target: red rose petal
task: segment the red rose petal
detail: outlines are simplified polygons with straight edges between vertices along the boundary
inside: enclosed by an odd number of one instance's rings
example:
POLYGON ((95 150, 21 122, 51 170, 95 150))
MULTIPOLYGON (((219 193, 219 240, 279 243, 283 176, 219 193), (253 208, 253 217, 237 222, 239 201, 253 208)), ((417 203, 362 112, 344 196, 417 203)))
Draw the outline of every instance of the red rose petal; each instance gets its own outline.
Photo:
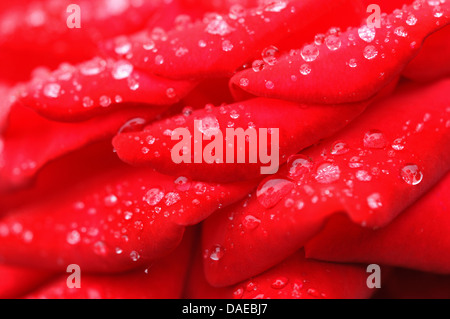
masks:
POLYGON ((210 286, 205 279, 200 256, 197 256, 187 288, 187 298, 200 299, 207 299, 211 298, 218 299, 344 299, 349 298, 354 299, 369 298, 373 292, 366 285, 367 274, 364 267, 350 264, 339 264, 315 261, 305 259, 303 250, 295 253, 274 267, 259 275, 229 287, 217 288, 210 286))
POLYGON ((327 218, 334 213, 346 212, 353 222, 371 227, 386 225, 403 210, 442 178, 450 166, 448 123, 448 109, 450 81, 446 80, 425 88, 404 88, 396 95, 374 105, 355 121, 339 133, 295 157, 274 176, 261 182, 258 191, 242 204, 232 206, 206 220, 203 230, 204 250, 219 246, 222 253, 220 261, 205 255, 204 262, 207 280, 213 285, 220 286, 232 284, 259 273, 274 265, 301 247, 319 231, 327 218), (246 228, 242 222, 250 215, 259 220, 257 227, 246 228))
POLYGON ((25 296, 25 298, 32 299, 145 299, 170 299, 180 298, 190 258, 192 248, 193 230, 186 232, 185 237, 179 247, 168 256, 149 265, 145 268, 126 273, 114 275, 84 275, 81 267, 80 288, 68 288, 67 283, 67 278, 70 274, 65 275, 47 284, 33 292, 25 296))
MULTIPOLYGON (((113 141, 117 153, 121 159, 133 165, 147 165, 167 174, 182 175, 201 180, 226 182, 261 177, 260 167, 271 165, 261 163, 259 155, 256 164, 249 163, 248 156, 245 163, 226 163, 226 144, 223 148, 223 163, 195 163, 193 147, 196 142, 191 142, 191 163, 174 163, 171 152, 175 145, 179 144, 181 140, 172 140, 172 132, 178 128, 187 128, 191 135, 191 139, 195 141, 194 120, 202 120, 202 126, 195 128, 198 134, 215 134, 219 131, 226 137, 226 128, 242 128, 246 131, 248 127, 261 128, 279 128, 279 143, 280 163, 286 162, 288 156, 316 142, 320 139, 331 135, 340 129, 355 117, 364 109, 368 102, 338 106, 308 105, 302 105, 284 101, 259 98, 224 106, 193 111, 189 116, 180 115, 151 124, 139 132, 122 133, 116 136, 113 141), (143 152, 143 140, 145 145, 145 152, 143 152)), ((234 144, 234 154, 238 153, 238 143, 234 144)), ((272 144, 276 145, 271 140, 266 149, 271 150, 272 144)), ((203 148, 208 145, 211 141, 203 141, 203 148)), ((246 153, 250 149, 246 145, 246 153)), ((259 134, 259 139, 264 138, 259 134)))
POLYGON ((0 191, 13 187, 23 186, 48 162, 90 143, 112 137, 127 121, 135 119, 142 124, 150 120, 163 111, 166 107, 131 106, 125 109, 116 110, 105 115, 82 122, 72 123, 64 123, 51 121, 38 115, 34 111, 19 105, 14 105, 11 111, 8 128, 1 139, 0 162, 0 191))
POLYGON ((9 212, 0 221, 0 256, 5 262, 57 270, 74 262, 87 271, 115 272, 136 268, 155 259, 165 255, 177 246, 183 235, 184 225, 197 223, 219 208, 240 199, 253 188, 254 183, 238 183, 225 185, 196 182, 180 177, 172 177, 159 174, 150 169, 135 169, 121 163, 96 174, 64 189, 54 190, 38 201, 9 212))
POLYGON ((359 28, 353 28, 337 36, 331 35, 320 45, 310 44, 279 59, 275 66, 268 65, 258 73, 249 68, 234 75, 230 82, 231 87, 236 91, 243 90, 254 95, 282 99, 304 103, 324 103, 329 104, 346 103, 364 100, 372 96, 400 73, 406 65, 415 55, 425 37, 449 23, 450 19, 450 2, 445 2, 440 7, 443 15, 438 18, 434 16, 434 7, 424 4, 417 10, 412 6, 406 7, 402 10, 387 16, 379 29, 370 29, 365 23, 359 28), (408 25, 407 18, 412 13, 417 21, 414 25, 408 25), (403 18, 395 18, 400 13, 403 18))
POLYGON ((450 176, 446 176, 441 182, 404 212, 386 227, 377 230, 365 229, 353 224, 347 219, 340 216, 331 220, 321 232, 312 239, 305 247, 308 258, 312 258, 330 261, 351 262, 371 262, 439 273, 450 273, 450 255, 441 253, 450 250, 450 236, 447 235, 450 228, 450 201, 448 197, 448 192, 450 188, 450 176))
POLYGON ((422 48, 417 56, 410 62, 402 73, 402 75, 415 81, 422 82, 435 80, 450 75, 450 64, 449 60, 450 52, 450 26, 447 26, 431 35, 426 39, 422 48))
POLYGON ((446 276, 398 268, 394 270, 389 276, 387 280, 383 282, 381 288, 374 297, 380 299, 450 299, 450 276, 446 276))
POLYGON ((33 108, 46 117, 62 121, 75 121, 88 119, 100 113, 104 113, 117 106, 122 106, 132 103, 142 103, 154 105, 170 105, 176 103, 194 87, 196 83, 169 80, 145 73, 134 68, 129 62, 122 60, 101 59, 97 57, 76 66, 64 65, 52 73, 41 75, 29 83, 19 97, 18 102, 33 108))
POLYGON ((329 19, 319 19, 332 11, 339 21, 345 21, 350 12, 362 10, 359 2, 344 0, 330 2, 310 0, 306 1, 277 1, 266 3, 259 7, 252 9, 236 6, 227 14, 211 14, 207 16, 200 22, 193 23, 184 28, 172 30, 163 36, 150 38, 146 36, 133 40, 130 62, 140 68, 165 77, 175 79, 196 79, 212 76, 227 76, 254 57, 267 46, 275 44, 290 34, 300 34, 309 27, 311 23, 315 23, 323 28, 331 27, 329 19))
POLYGON ((52 276, 52 273, 28 268, 18 267, 8 265, 0 264, 0 278, 2 279, 0 283, 0 298, 4 299, 17 298, 30 291, 46 281, 52 276))

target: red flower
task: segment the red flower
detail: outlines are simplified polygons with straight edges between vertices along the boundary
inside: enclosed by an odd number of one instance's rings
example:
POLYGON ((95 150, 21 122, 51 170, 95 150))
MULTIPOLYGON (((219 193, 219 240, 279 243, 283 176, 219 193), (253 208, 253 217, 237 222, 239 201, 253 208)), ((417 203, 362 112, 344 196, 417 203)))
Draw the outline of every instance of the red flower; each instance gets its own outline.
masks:
POLYGON ((449 42, 450 4, 446 1, 380 1, 379 27, 367 23, 369 1, 340 0, 336 1, 220 1, 80 1, 79 29, 70 27, 68 2, 41 1, 4 4, 0 6, 0 134, 0 278, 0 298, 355 298, 450 297, 444 284, 450 274, 448 199, 450 85, 449 42), (367 265, 381 265, 381 291, 369 286, 367 265), (71 288, 67 266, 76 265, 82 273, 81 288, 71 288), (200 133, 191 141, 180 140, 183 131, 200 133), (260 168, 271 163, 275 167, 267 177, 260 168), (407 293, 412 276, 420 290, 407 293), (229 132, 248 134, 241 144, 229 132))

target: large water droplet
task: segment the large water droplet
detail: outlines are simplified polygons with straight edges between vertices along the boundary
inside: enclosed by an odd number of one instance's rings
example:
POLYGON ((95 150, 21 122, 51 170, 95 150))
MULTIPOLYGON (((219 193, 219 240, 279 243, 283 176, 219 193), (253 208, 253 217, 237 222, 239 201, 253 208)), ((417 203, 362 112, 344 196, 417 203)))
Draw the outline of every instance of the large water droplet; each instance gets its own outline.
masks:
POLYGON ((216 245, 212 247, 210 251, 209 258, 214 261, 219 261, 224 255, 224 248, 220 245, 216 245))
POLYGON ((331 163, 327 162, 322 164, 317 168, 315 179, 320 183, 331 183, 338 180, 340 177, 340 169, 338 165, 331 163))
POLYGON ((119 129, 118 134, 130 132, 136 132, 142 130, 146 123, 146 120, 142 118, 134 118, 128 121, 119 129))
POLYGON ((68 244, 69 243, 70 245, 74 245, 80 242, 81 237, 79 232, 76 230, 74 230, 68 233, 66 239, 68 244))
POLYGON ((260 204, 266 208, 270 208, 274 206, 286 195, 291 191, 294 186, 293 182, 283 179, 271 179, 262 184, 258 188, 256 193, 257 195, 257 199, 260 204))
POLYGON ((265 6, 264 10, 270 12, 279 12, 286 8, 287 4, 287 2, 278 0, 279 1, 272 1, 268 4, 265 6))
POLYGON ((243 227, 248 230, 253 230, 257 228, 260 225, 261 221, 261 220, 257 218, 252 215, 248 215, 243 218, 242 223, 243 227))
POLYGON ((377 209, 382 207, 383 205, 381 199, 381 195, 378 193, 373 193, 367 197, 367 202, 368 206, 372 209, 377 209))
POLYGON ((308 75, 311 71, 311 67, 307 64, 302 64, 300 67, 300 73, 303 75, 308 75))
POLYGON ((106 66, 106 62, 102 59, 98 58, 95 58, 91 60, 83 63, 79 66, 80 72, 82 74, 88 76, 96 75, 102 72, 106 66))
POLYGON ((205 31, 210 34, 224 36, 230 33, 235 30, 220 16, 217 16, 215 20, 210 21, 208 25, 206 26, 205 31))
POLYGON ((133 70, 133 68, 132 64, 127 61, 123 60, 120 60, 113 64, 112 74, 113 78, 117 80, 123 79, 129 77, 133 70))
POLYGON ((319 51, 318 47, 314 44, 310 44, 306 45, 302 48, 301 53, 302 58, 307 62, 311 62, 315 60, 319 55, 319 51))
POLYGON ((263 61, 269 65, 273 65, 277 63, 277 59, 279 52, 278 48, 274 47, 276 46, 270 45, 272 46, 267 47, 263 50, 261 54, 263 61))
POLYGON ((418 165, 414 164, 407 164, 401 168, 400 173, 401 178, 408 184, 411 185, 416 185, 420 183, 421 182, 423 178, 423 174, 419 168, 418 165))
POLYGON ((51 98, 58 98, 60 93, 61 87, 59 84, 55 83, 49 83, 44 86, 43 93, 46 97, 51 98))
POLYGON ((364 48, 363 55, 366 59, 370 60, 376 57, 378 53, 377 49, 372 45, 369 45, 364 48))
POLYGON ((201 123, 199 123, 198 130, 204 134, 206 136, 210 137, 217 134, 220 130, 220 127, 219 122, 215 116, 211 115, 207 115, 201 119, 201 123))
POLYGON ((333 51, 338 50, 341 46, 341 42, 340 38, 334 35, 330 35, 326 37, 324 41, 329 50, 333 51))
POLYGON ((372 130, 367 132, 366 132, 363 139, 364 146, 368 148, 376 149, 380 149, 385 147, 387 143, 386 139, 384 135, 381 131, 377 130, 372 130))
POLYGON ((366 42, 369 43, 373 41, 375 37, 376 33, 376 32, 375 28, 372 28, 367 25, 362 25, 358 30, 358 34, 361 39, 366 42))
POLYGON ((158 204, 162 199, 164 197, 164 193, 161 189, 157 188, 153 188, 149 190, 144 197, 144 199, 150 206, 154 206, 158 204))
POLYGON ((300 154, 301 155, 295 155, 288 158, 287 166, 289 167, 288 176, 293 179, 297 179, 304 176, 305 174, 310 172, 313 166, 312 162, 309 158, 304 155, 300 154))
POLYGON ((278 277, 272 282, 271 287, 274 289, 280 289, 284 288, 287 284, 288 282, 288 278, 286 277, 278 277))

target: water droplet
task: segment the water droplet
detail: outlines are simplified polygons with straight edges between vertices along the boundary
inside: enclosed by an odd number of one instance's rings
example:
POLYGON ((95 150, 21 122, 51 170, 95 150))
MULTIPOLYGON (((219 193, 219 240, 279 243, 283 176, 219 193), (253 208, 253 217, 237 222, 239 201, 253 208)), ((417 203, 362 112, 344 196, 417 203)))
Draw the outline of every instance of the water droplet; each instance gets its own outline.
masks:
POLYGON ((125 55, 129 52, 131 48, 131 44, 126 37, 120 37, 116 39, 115 44, 116 44, 114 50, 118 55, 125 55))
POLYGON ((138 81, 138 77, 134 77, 130 76, 129 78, 128 76, 127 83, 130 90, 135 91, 140 87, 140 85, 138 81))
POLYGON ((232 50, 234 46, 233 45, 230 40, 224 40, 222 43, 222 50, 226 52, 228 52, 232 50))
POLYGON ((381 199, 381 197, 379 193, 373 193, 367 197, 367 202, 368 206, 372 209, 377 209, 382 207, 383 205, 381 199))
POLYGON ((409 14, 406 20, 406 24, 410 25, 411 26, 415 25, 417 21, 417 19, 414 14, 410 13, 412 14, 409 14))
POLYGON ((360 181, 366 182, 371 180, 372 178, 372 177, 367 171, 363 170, 358 170, 356 173, 356 178, 360 181))
POLYGON ((176 93, 174 88, 168 88, 166 91, 166 96, 171 99, 175 98, 176 97, 176 93))
POLYGON ((180 47, 176 50, 175 54, 177 57, 181 57, 188 53, 190 51, 186 48, 184 47, 180 47))
POLYGON ((111 103, 111 98, 105 95, 104 95, 99 98, 99 104, 103 107, 108 107, 111 103))
POLYGON ((348 64, 351 68, 355 68, 357 65, 356 59, 353 58, 349 60, 348 64))
POLYGON ((272 282, 271 287, 274 289, 280 289, 284 288, 287 284, 288 282, 288 278, 284 277, 279 277, 272 282))
POLYGON ((320 183, 331 183, 338 180, 340 177, 340 169, 338 165, 331 163, 327 162, 318 166, 316 173, 315 179, 320 183))
POLYGON ((129 77, 133 70, 133 68, 132 64, 127 61, 123 60, 118 60, 120 61, 115 62, 113 66, 112 73, 113 78, 117 80, 123 79, 129 77))
POLYGON ((158 204, 163 198, 164 197, 164 193, 161 189, 157 188, 153 188, 149 190, 144 197, 144 199, 150 206, 154 206, 158 204))
POLYGON ((178 202, 181 198, 179 194, 175 192, 170 192, 165 195, 165 202, 166 206, 171 206, 178 202))
POLYGON ((107 195, 104 199, 105 206, 110 207, 111 207, 117 204, 118 198, 113 194, 107 195))
POLYGON ((105 256, 107 254, 107 250, 106 245, 101 241, 99 241, 94 244, 94 253, 101 256, 105 256))
POLYGON ((219 245, 216 245, 212 247, 210 251, 209 258, 214 261, 219 261, 224 255, 224 251, 223 247, 219 245))
POLYGON ((140 256, 138 252, 133 250, 133 251, 130 252, 130 258, 133 259, 131 260, 135 262, 138 261, 140 258, 140 256))
POLYGON ((236 20, 236 19, 244 17, 246 14, 245 8, 242 6, 238 4, 235 4, 230 7, 230 8, 228 16, 230 17, 230 19, 236 20))
POLYGON ((398 138, 394 140, 391 146, 393 149, 399 151, 399 150, 403 150, 405 146, 406 142, 405 142, 404 138, 398 138))
POLYGON ((263 50, 261 54, 263 61, 269 65, 274 65, 277 63, 277 59, 279 52, 278 48, 274 47, 276 46, 270 45, 272 46, 267 47, 263 50))
POLYGON ((201 119, 201 123, 199 123, 199 125, 197 129, 206 136, 210 137, 217 134, 220 131, 220 127, 219 122, 215 116, 213 115, 207 115, 201 119))
POLYGON ((346 142, 342 141, 337 141, 332 144, 330 153, 334 155, 341 155, 346 153, 350 150, 348 145, 346 142))
POLYGON ((266 81, 265 86, 266 88, 270 90, 274 88, 274 83, 271 81, 266 81))
POLYGON ((242 223, 243 227, 248 230, 253 230, 257 228, 260 225, 261 221, 261 220, 257 218, 252 215, 248 215, 243 218, 242 223))
POLYGON ((330 35, 326 37, 324 41, 329 50, 333 51, 338 50, 341 46, 341 42, 340 38, 334 35, 330 35))
POLYGON ((363 54, 366 59, 370 60, 376 57, 378 53, 377 49, 372 45, 369 45, 364 48, 363 54))
POLYGON ((422 180, 423 179, 423 175, 421 171, 418 166, 419 165, 413 164, 405 164, 400 171, 400 175, 401 177, 407 184, 411 185, 415 185, 419 184, 422 180))
POLYGON ((55 83, 49 83, 44 86, 43 93, 46 97, 51 98, 58 98, 60 93, 61 87, 59 84, 55 83))
POLYGON ((258 72, 262 70, 263 70, 264 66, 264 62, 261 60, 254 60, 252 64, 252 68, 254 72, 258 72))
POLYGON ((84 97, 83 100, 83 106, 85 107, 89 107, 93 106, 94 102, 90 97, 84 97))
POLYGON ((155 48, 155 42, 151 39, 147 39, 143 45, 144 50, 151 50, 155 48))
POLYGON ((206 41, 202 40, 199 40, 198 42, 198 46, 202 48, 206 47, 207 45, 206 41))
POLYGON ((302 75, 306 75, 310 74, 311 70, 310 66, 307 64, 302 64, 300 68, 300 72, 302 75))
POLYGON ((119 129, 118 134, 130 132, 134 132, 142 130, 146 123, 146 120, 142 118, 134 118, 128 121, 119 129))
POLYGON ((361 39, 366 42, 369 43, 373 41, 375 37, 376 33, 376 32, 375 28, 372 28, 367 25, 362 25, 358 30, 358 34, 361 39))
POLYGON ((258 202, 266 208, 270 208, 274 206, 286 195, 291 191, 294 186, 293 182, 283 179, 271 179, 262 184, 259 186, 256 193, 258 202))
POLYGON ((249 80, 246 78, 241 78, 239 82, 240 86, 245 87, 247 87, 249 84, 249 80))
POLYGON ((437 18, 438 18, 442 17, 444 12, 443 11, 440 6, 435 6, 433 9, 433 16, 437 18))
POLYGON ((235 30, 220 16, 218 16, 213 20, 209 22, 205 29, 206 32, 210 34, 224 36, 230 33, 235 30))
POLYGON ((312 162, 309 158, 304 155, 300 154, 301 155, 295 155, 288 158, 287 166, 289 167, 288 176, 293 179, 297 179, 304 176, 305 174, 310 172, 313 166, 312 162))
POLYGON ((156 65, 162 65, 164 62, 164 57, 160 55, 156 55, 154 61, 156 65))
POLYGON ((181 176, 174 181, 174 182, 176 185, 177 190, 182 191, 186 191, 190 189, 191 185, 191 183, 187 177, 181 176))
POLYGON ((310 44, 306 45, 302 48, 301 53, 302 58, 307 62, 311 62, 315 60, 319 55, 319 50, 317 46, 313 44, 310 44))
POLYGON ((319 45, 323 44, 325 37, 326 37, 325 34, 316 34, 314 39, 314 43, 317 45, 319 45))
POLYGON ((402 37, 406 37, 408 34, 404 27, 402 26, 398 26, 400 27, 395 28, 394 33, 395 34, 398 36, 402 37))
POLYGON ((73 245, 74 245, 80 242, 81 237, 79 232, 76 230, 70 231, 67 235, 66 239, 68 244, 73 245))
POLYGON ((103 59, 97 58, 95 58, 91 60, 83 63, 79 65, 80 73, 86 76, 90 76, 99 74, 100 73, 105 69, 106 63, 103 59))
POLYGON ((377 149, 381 149, 385 147, 387 143, 384 135, 381 131, 377 130, 373 130, 366 132, 363 139, 364 146, 368 148, 377 149))
POLYGON ((270 3, 265 6, 264 10, 270 12, 279 12, 286 8, 287 4, 286 1, 271 1, 270 3))
POLYGON ((116 254, 120 255, 121 253, 122 255, 123 250, 121 248, 117 247, 115 249, 116 254))

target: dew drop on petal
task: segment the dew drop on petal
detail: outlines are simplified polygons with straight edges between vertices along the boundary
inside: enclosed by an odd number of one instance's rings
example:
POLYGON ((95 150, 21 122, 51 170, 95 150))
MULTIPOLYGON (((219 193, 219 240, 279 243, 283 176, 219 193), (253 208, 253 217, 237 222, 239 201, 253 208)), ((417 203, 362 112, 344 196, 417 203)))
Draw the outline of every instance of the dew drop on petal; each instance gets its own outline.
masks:
POLYGON ((369 45, 364 48, 363 55, 366 59, 370 60, 376 57, 378 53, 377 49, 372 45, 369 45))
POLYGON ((283 179, 270 179, 264 183, 259 186, 256 193, 258 202, 265 208, 270 208, 274 206, 287 194, 291 191, 294 186, 293 182, 283 179))
POLYGON ((154 206, 158 204, 163 198, 164 196, 164 192, 159 188, 153 188, 149 190, 144 197, 144 199, 150 206, 154 206))
POLYGON ((315 177, 316 181, 324 184, 331 183, 338 180, 340 177, 340 169, 338 165, 331 163, 327 162, 318 166, 315 177))
POLYGON ((130 258, 133 259, 131 260, 135 262, 138 261, 140 258, 140 256, 138 252, 133 250, 133 251, 130 252, 130 258))
POLYGON ((218 119, 213 115, 208 115, 200 119, 201 121, 198 126, 197 129, 206 136, 210 137, 217 134, 220 130, 220 125, 218 119))
POLYGON ((230 33, 235 30, 220 16, 217 16, 215 20, 210 21, 208 25, 206 26, 205 31, 210 34, 224 36, 230 33))
POLYGON ((303 177, 305 174, 310 172, 313 166, 312 162, 309 158, 304 155, 300 154, 301 155, 295 155, 288 158, 288 162, 287 164, 289 168, 288 175, 289 177, 293 179, 297 179, 303 177))
POLYGON ((350 59, 348 63, 349 67, 354 68, 358 65, 357 64, 356 59, 352 58, 353 59, 350 59))
POLYGON ((356 173, 356 178, 360 181, 367 182, 371 180, 372 178, 372 177, 367 171, 363 170, 358 170, 356 173))
POLYGON ((287 4, 287 1, 280 0, 276 1, 278 0, 274 1, 270 1, 265 7, 264 10, 270 12, 279 12, 286 8, 287 4))
POLYGON ((398 26, 400 27, 395 28, 394 33, 395 34, 398 36, 402 37, 406 37, 408 34, 404 27, 402 26, 398 26))
POLYGON ((330 35, 325 38, 324 42, 328 49, 332 51, 338 50, 341 46, 341 42, 340 38, 334 35, 330 35))
POLYGON ((222 43, 222 50, 226 52, 228 52, 232 50, 234 46, 233 45, 230 40, 224 40, 222 43))
POLYGON ((219 261, 224 255, 224 248, 220 245, 214 245, 211 249, 209 254, 209 258, 214 261, 219 261))
POLYGON ((133 68, 132 64, 127 61, 123 60, 120 60, 113 64, 112 74, 113 78, 117 80, 123 79, 129 77, 133 70, 133 68))
POLYGON ((367 132, 366 132, 363 139, 363 143, 365 147, 375 149, 380 149, 385 147, 387 143, 386 139, 384 135, 381 131, 377 130, 371 130, 367 132))
POLYGON ((367 25, 362 25, 358 30, 358 34, 361 39, 366 42, 369 43, 373 41, 375 37, 376 33, 376 32, 375 28, 372 28, 367 25))
POLYGON ((307 62, 311 62, 315 60, 319 55, 319 51, 318 47, 314 44, 310 44, 306 45, 302 48, 301 53, 302 58, 307 62))
POLYGON ((404 149, 406 143, 404 139, 405 138, 398 138, 394 140, 391 146, 393 149, 399 151, 404 149))
POLYGON ((247 87, 249 84, 249 80, 246 78, 241 78, 239 82, 240 86, 245 87, 247 87))
POLYGON ((271 287, 274 289, 280 289, 284 288, 287 284, 288 282, 288 278, 284 277, 278 277, 271 283, 271 287))
POLYGON ((55 83, 49 83, 44 86, 43 93, 46 97, 51 98, 58 98, 60 93, 61 87, 59 84, 55 83))
POLYGON ((104 107, 108 107, 111 103, 111 98, 105 95, 104 95, 99 98, 99 102, 100 106, 104 107))
POLYGON ((377 209, 382 207, 383 205, 381 199, 381 197, 379 193, 373 193, 367 197, 367 202, 368 206, 372 209, 377 209))
POLYGON ((415 25, 417 21, 417 19, 414 14, 409 14, 406 20, 406 24, 407 24, 411 26, 415 25))
POLYGON ((277 57, 279 53, 279 52, 278 48, 272 45, 268 47, 267 47, 263 50, 261 54, 263 61, 269 65, 273 65, 277 63, 277 57))
POLYGON ((307 64, 302 64, 300 67, 300 72, 302 75, 306 75, 310 74, 311 70, 310 66, 307 64))
POLYGON ((260 225, 261 221, 261 220, 252 215, 248 215, 243 218, 242 223, 243 227, 248 230, 253 230, 257 228, 260 225))
POLYGON ((342 141, 337 141, 332 144, 330 153, 334 155, 341 155, 346 153, 350 150, 348 145, 346 142, 342 141))
POLYGON ((252 68, 254 72, 261 72, 259 71, 263 70, 264 66, 264 62, 261 60, 254 60, 252 64, 252 68))
POLYGON ((123 124, 121 128, 119 129, 118 134, 123 133, 131 132, 135 132, 141 130, 145 126, 146 122, 146 120, 142 118, 134 118, 132 119, 131 119, 124 124, 123 124))
POLYGON ((66 239, 68 244, 69 243, 70 245, 74 245, 80 242, 81 237, 79 232, 76 230, 74 230, 68 233, 66 239))
POLYGON ((271 81, 266 81, 265 86, 266 88, 270 90, 274 88, 274 83, 271 81))
POLYGON ((95 58, 91 60, 83 63, 79 66, 80 72, 82 74, 86 76, 90 76, 99 74, 100 73, 105 69, 106 63, 105 61, 99 58, 95 58))
POLYGON ((419 168, 418 165, 414 164, 407 164, 401 168, 400 173, 401 178, 408 184, 411 185, 416 185, 420 183, 421 182, 423 178, 423 174, 419 168))

